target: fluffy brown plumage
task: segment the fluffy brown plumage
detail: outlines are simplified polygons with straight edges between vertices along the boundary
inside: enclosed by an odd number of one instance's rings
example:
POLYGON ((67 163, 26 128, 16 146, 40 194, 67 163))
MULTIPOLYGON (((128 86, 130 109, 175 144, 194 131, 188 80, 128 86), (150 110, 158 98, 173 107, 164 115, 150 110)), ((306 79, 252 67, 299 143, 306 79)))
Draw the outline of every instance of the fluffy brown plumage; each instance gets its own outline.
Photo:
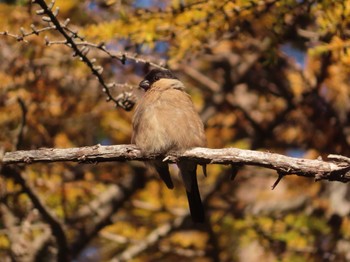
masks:
MULTIPOLYGON (((139 86, 146 90, 146 92, 138 104, 135 111, 133 119, 133 128, 132 143, 136 144, 143 152, 152 153, 166 153, 172 150, 180 151, 195 147, 202 147, 206 145, 206 141, 203 124, 195 109, 190 96, 185 92, 183 83, 176 78, 170 71, 156 69, 149 72, 139 86)), ((182 161, 177 163, 180 170, 180 174, 185 186, 192 218, 194 222, 204 222, 204 211, 200 197, 196 174, 196 163, 189 161, 182 161)), ((150 165, 153 165, 168 188, 173 188, 173 184, 167 164, 161 161, 152 161, 150 165)))

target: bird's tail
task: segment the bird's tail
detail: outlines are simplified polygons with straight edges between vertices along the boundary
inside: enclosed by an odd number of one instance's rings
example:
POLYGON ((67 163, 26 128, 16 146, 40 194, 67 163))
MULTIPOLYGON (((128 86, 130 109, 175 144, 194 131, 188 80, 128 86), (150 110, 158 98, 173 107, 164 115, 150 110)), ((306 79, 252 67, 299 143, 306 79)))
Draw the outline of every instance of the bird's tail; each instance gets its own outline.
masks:
POLYGON ((189 206, 191 215, 193 222, 202 223, 204 222, 205 218, 204 208, 201 199, 198 186, 197 179, 195 178, 192 183, 191 191, 186 190, 189 206))
POLYGON ((188 201, 191 215, 193 222, 199 223, 203 223, 205 220, 205 215, 204 208, 202 203, 198 186, 197 178, 196 173, 196 164, 188 162, 182 162, 184 161, 178 163, 178 165, 180 169, 180 174, 185 185, 188 201))

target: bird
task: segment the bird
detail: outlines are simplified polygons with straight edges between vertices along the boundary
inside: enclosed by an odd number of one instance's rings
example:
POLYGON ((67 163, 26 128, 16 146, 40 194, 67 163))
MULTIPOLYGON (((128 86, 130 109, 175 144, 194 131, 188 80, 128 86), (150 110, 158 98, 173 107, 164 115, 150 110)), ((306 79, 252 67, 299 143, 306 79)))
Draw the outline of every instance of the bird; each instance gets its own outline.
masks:
MULTIPOLYGON (((199 115, 196 111, 190 95, 186 93, 184 84, 168 69, 152 69, 139 84, 139 87, 145 91, 144 95, 140 99, 136 106, 132 121, 132 126, 133 130, 132 135, 131 142, 141 149, 141 152, 155 154, 165 154, 171 151, 183 151, 195 147, 205 147, 207 143, 203 123, 199 115)), ((205 219, 205 214, 198 186, 197 176, 196 172, 197 164, 189 160, 181 160, 176 163, 179 168, 179 174, 185 186, 190 212, 193 222, 198 223, 204 223, 205 219)), ((169 165, 161 160, 152 160, 147 163, 154 167, 163 181, 169 189, 173 189, 174 185, 169 170, 169 165)))

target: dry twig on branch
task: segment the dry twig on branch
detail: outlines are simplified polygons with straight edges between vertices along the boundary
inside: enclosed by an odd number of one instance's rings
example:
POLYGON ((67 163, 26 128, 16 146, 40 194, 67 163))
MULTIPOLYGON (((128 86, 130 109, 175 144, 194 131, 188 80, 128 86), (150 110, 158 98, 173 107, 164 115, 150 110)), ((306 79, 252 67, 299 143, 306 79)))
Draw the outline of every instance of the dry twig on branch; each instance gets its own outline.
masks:
POLYGON ((113 82, 107 83, 102 75, 103 71, 103 67, 96 64, 96 59, 88 56, 90 48, 96 49, 106 54, 109 58, 118 60, 124 65, 127 60, 133 61, 136 63, 140 63, 157 68, 164 68, 164 66, 158 64, 140 57, 139 55, 125 52, 113 52, 107 49, 105 43, 102 42, 97 44, 86 41, 83 37, 79 35, 77 30, 74 30, 69 27, 70 20, 68 17, 65 21, 61 21, 58 17, 60 8, 57 6, 54 10, 55 0, 52 0, 50 4, 48 4, 43 0, 33 0, 32 3, 36 4, 42 8, 42 9, 36 11, 36 14, 41 17, 45 25, 44 27, 38 28, 33 24, 31 24, 30 29, 25 29, 21 26, 19 34, 12 33, 7 31, 0 31, 0 36, 2 35, 16 39, 18 41, 29 42, 25 39, 34 35, 39 35, 48 31, 56 31, 64 38, 57 40, 50 40, 48 36, 45 36, 45 43, 47 46, 56 45, 65 45, 73 50, 73 56, 78 58, 81 61, 87 65, 102 87, 102 91, 106 96, 106 101, 111 101, 118 107, 120 107, 128 111, 132 109, 135 103, 135 98, 131 91, 133 87, 126 84, 120 84, 113 82), (118 96, 114 97, 111 92, 111 87, 123 87, 130 90, 121 92, 118 96))
POLYGON ((234 166, 250 165, 263 167, 275 170, 279 173, 279 181, 283 175, 295 175, 314 178, 316 180, 324 180, 346 182, 350 181, 350 159, 343 156, 331 155, 327 156, 329 161, 296 158, 274 153, 239 149, 235 148, 214 149, 204 148, 195 148, 181 152, 171 152, 166 155, 149 155, 143 154, 135 145, 120 145, 106 146, 96 145, 86 147, 62 149, 52 148, 46 148, 35 150, 8 152, 4 155, 3 164, 29 164, 39 162, 54 162, 71 161, 83 163, 93 163, 113 161, 123 161, 138 160, 145 161, 157 158, 160 158, 169 163, 174 163, 182 159, 189 159, 203 165, 206 164, 221 164, 234 166))

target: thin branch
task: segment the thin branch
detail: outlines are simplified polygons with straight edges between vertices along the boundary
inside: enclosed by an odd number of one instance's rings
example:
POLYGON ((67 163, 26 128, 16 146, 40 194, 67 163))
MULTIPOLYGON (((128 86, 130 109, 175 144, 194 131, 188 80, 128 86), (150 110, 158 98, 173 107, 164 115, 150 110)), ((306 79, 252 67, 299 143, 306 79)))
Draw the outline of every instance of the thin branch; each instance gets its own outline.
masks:
POLYGON ((37 195, 22 176, 19 170, 13 167, 8 166, 4 166, 1 171, 2 174, 15 180, 15 182, 22 186, 23 191, 27 194, 34 206, 34 207, 38 209, 40 213, 44 220, 48 223, 55 238, 57 243, 58 248, 57 261, 69 261, 68 243, 62 226, 58 220, 53 216, 47 208, 42 202, 37 195))
MULTIPOLYGON (((99 233, 101 229, 113 222, 111 218, 114 213, 132 196, 134 192, 144 186, 144 181, 140 175, 141 173, 139 169, 125 177, 120 184, 111 186, 107 194, 103 194, 103 198, 96 202, 92 202, 90 213, 90 216, 92 212, 93 218, 86 228, 82 231, 82 236, 74 240, 69 247, 62 225, 50 212, 34 191, 25 180, 17 168, 9 166, 3 166, 1 170, 2 175, 13 178, 15 182, 21 185, 24 193, 26 193, 45 221, 49 224, 52 234, 56 240, 58 248, 58 252, 57 261, 69 261, 70 256, 76 257, 87 244, 99 233), (94 214, 93 211, 97 211, 94 214)), ((88 210, 83 210, 78 214, 87 217, 88 210)), ((77 219, 82 219, 82 217, 78 217, 77 219)), ((72 218, 73 221, 76 218, 72 218)))
POLYGON ((21 98, 17 98, 17 100, 19 104, 21 109, 22 115, 21 123, 19 131, 17 138, 16 148, 17 150, 21 148, 23 143, 23 136, 24 130, 26 123, 27 111, 28 111, 26 106, 24 102, 21 98))
POLYGON ((232 182, 236 177, 240 168, 243 166, 239 164, 231 164, 231 168, 230 179, 232 182))
MULTIPOLYGON (((122 100, 116 100, 111 94, 108 86, 105 82, 101 74, 103 69, 103 68, 99 66, 95 66, 91 60, 87 58, 87 54, 83 49, 79 49, 79 47, 74 40, 72 36, 67 33, 65 29, 64 29, 54 13, 51 11, 54 0, 49 7, 44 0, 34 0, 33 2, 39 5, 43 9, 38 11, 37 10, 37 14, 43 14, 48 15, 42 17, 43 20, 53 24, 58 32, 65 38, 67 44, 70 48, 74 50, 74 54, 80 57, 81 61, 85 63, 90 69, 102 86, 102 90, 106 95, 108 101, 113 101, 116 105, 121 107, 129 111, 134 105, 133 101, 127 99, 132 95, 129 93, 124 95, 125 100, 121 99, 122 100)), ((50 42, 47 38, 45 40, 48 46, 50 42)))
POLYGON ((283 178, 284 177, 284 173, 279 171, 278 172, 278 177, 276 181, 274 183, 271 188, 272 188, 273 191, 280 182, 283 178))
POLYGON ((26 38, 32 35, 38 35, 43 32, 51 30, 55 30, 55 27, 53 26, 49 26, 38 29, 36 28, 34 24, 32 24, 31 27, 32 30, 28 32, 25 31, 24 28, 20 28, 21 34, 14 34, 7 31, 0 32, 0 35, 7 36, 15 39, 19 42, 24 41, 22 42, 28 43, 28 41, 24 38, 26 38))
MULTIPOLYGON (((77 47, 78 46, 82 46, 95 48, 103 52, 109 56, 110 58, 119 60, 120 61, 124 64, 125 63, 127 59, 131 60, 137 63, 140 63, 147 64, 155 68, 162 69, 166 69, 165 67, 152 62, 145 59, 141 57, 137 54, 133 54, 124 52, 118 52, 118 53, 108 50, 105 45, 101 44, 97 44, 85 41, 83 42, 76 42, 77 47)), ((60 43, 55 43, 58 44, 60 43)))
POLYGON ((189 159, 200 164, 222 164, 226 165, 231 164, 259 166, 275 170, 286 175, 295 175, 314 178, 318 180, 324 180, 346 182, 350 182, 350 164, 338 157, 336 161, 326 162, 328 161, 296 158, 286 156, 274 153, 249 150, 245 150, 234 148, 215 149, 203 148, 194 148, 181 153, 179 152, 171 152, 165 156, 153 154, 143 154, 135 145, 120 145, 106 146, 96 145, 87 147, 63 149, 49 148, 45 148, 36 150, 7 152, 3 158, 3 164, 29 164, 37 162, 55 162, 70 161, 84 163, 93 163, 113 161, 120 161, 162 159, 166 156, 166 161, 170 163, 174 163, 182 159, 189 159))
POLYGON ((54 11, 52 10, 55 3, 54 0, 48 5, 44 0, 34 0, 31 2, 38 5, 43 9, 35 11, 37 15, 41 16, 43 21, 49 25, 45 27, 37 29, 33 23, 31 26, 31 30, 27 31, 21 27, 19 34, 14 34, 7 31, 0 32, 0 35, 7 36, 16 39, 17 41, 28 42, 26 38, 33 35, 38 35, 43 32, 48 31, 52 31, 54 30, 60 33, 64 38, 64 40, 60 40, 50 41, 46 35, 45 42, 47 46, 57 44, 66 45, 74 51, 74 56, 76 56, 89 67, 91 71, 96 77, 102 87, 102 90, 107 97, 106 100, 114 102, 116 106, 120 107, 128 111, 132 109, 135 103, 135 98, 131 92, 124 91, 115 98, 112 95, 110 91, 110 87, 117 86, 114 82, 110 83, 106 83, 102 76, 103 68, 100 66, 94 64, 96 60, 88 58, 89 47, 98 49, 106 54, 112 59, 116 59, 123 64, 125 64, 127 60, 135 61, 136 63, 140 63, 157 68, 164 68, 164 67, 140 57, 136 54, 132 54, 124 52, 115 53, 107 49, 104 43, 95 44, 85 41, 83 37, 79 36, 76 31, 68 27, 70 20, 69 18, 62 22, 58 20, 57 16, 59 12, 59 7, 56 7, 54 11), (76 41, 77 38, 80 41, 76 41))

